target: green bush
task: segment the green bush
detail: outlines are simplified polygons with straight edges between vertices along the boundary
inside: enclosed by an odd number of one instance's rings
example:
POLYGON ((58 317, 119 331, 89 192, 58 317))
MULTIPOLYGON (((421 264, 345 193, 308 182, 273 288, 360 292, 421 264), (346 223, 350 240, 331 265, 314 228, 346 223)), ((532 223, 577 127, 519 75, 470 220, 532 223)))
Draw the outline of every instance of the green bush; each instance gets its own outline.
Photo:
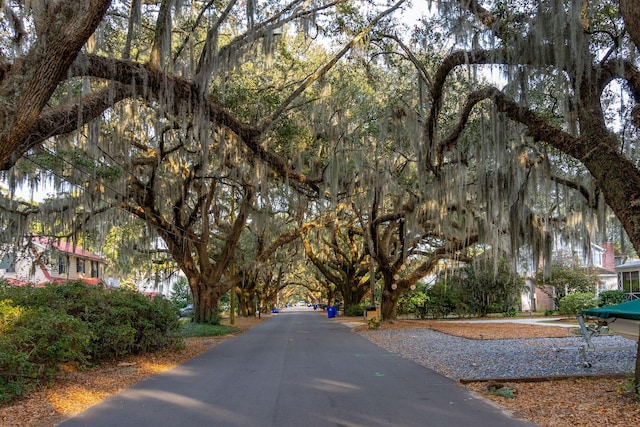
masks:
POLYGON ((82 364, 133 354, 180 348, 183 344, 176 310, 170 301, 160 298, 151 301, 135 291, 112 289, 86 285, 80 282, 70 282, 63 284, 49 285, 42 288, 0 286, 0 400, 7 401, 26 392, 34 385, 49 379, 60 363, 71 362, 82 364))
POLYGON ((373 330, 377 330, 381 326, 381 322, 378 317, 372 317, 374 318, 370 318, 367 322, 367 325, 368 329, 373 330))
POLYGON ((627 295, 623 291, 619 290, 608 290, 600 293, 598 299, 598 306, 602 307, 603 306, 614 305, 622 303, 627 301, 627 295))
POLYGON ((345 306, 344 311, 344 316, 356 317, 361 316, 362 316, 364 311, 364 307, 360 304, 355 304, 351 305, 345 306))
POLYGON ((62 311, 90 325, 92 335, 86 353, 87 358, 96 362, 114 357, 155 351, 169 347, 180 345, 180 340, 175 333, 179 326, 176 310, 170 301, 158 297, 152 301, 135 291, 123 289, 107 289, 97 286, 90 286, 80 282, 69 282, 64 284, 54 284, 39 288, 25 287, 0 289, 0 297, 8 296, 19 305, 31 307, 48 307, 62 311))
POLYGON ((170 296, 170 299, 176 308, 180 309, 185 307, 189 304, 193 304, 193 299, 191 291, 187 281, 186 277, 180 277, 173 286, 170 296))
POLYGON ((560 300, 559 309, 559 313, 563 315, 577 315, 582 310, 594 307, 597 305, 596 296, 590 292, 575 292, 564 297, 560 300))
POLYGON ((3 336, 5 333, 7 328, 11 327, 16 319, 22 314, 24 310, 22 307, 15 305, 11 299, 0 300, 0 336, 3 336))
POLYGON ((539 270, 534 279, 535 284, 538 289, 553 299, 554 303, 558 306, 560 305, 560 300, 567 295, 575 293, 595 293, 598 287, 601 283, 601 280, 594 270, 587 267, 580 267, 570 260, 564 260, 560 259, 553 262, 550 273, 544 269, 539 270))
POLYGON ((413 315, 418 318, 424 319, 427 316, 426 305, 430 298, 426 292, 426 285, 418 284, 415 289, 407 292, 398 300, 398 314, 405 315, 413 315))
POLYGON ((436 284, 429 288, 426 292, 427 299, 424 305, 424 313, 422 318, 443 318, 452 313, 461 314, 461 311, 464 311, 464 305, 461 299, 459 287, 450 286, 442 282, 436 284))
POLYGON ((90 335, 86 324, 60 310, 54 310, 46 307, 20 308, 18 316, 13 317, 16 308, 5 302, 0 305, 1 318, 14 317, 9 321, 4 323, 0 340, 0 400, 5 402, 24 394, 36 384, 50 380, 59 364, 65 362, 75 362, 82 361, 90 335))

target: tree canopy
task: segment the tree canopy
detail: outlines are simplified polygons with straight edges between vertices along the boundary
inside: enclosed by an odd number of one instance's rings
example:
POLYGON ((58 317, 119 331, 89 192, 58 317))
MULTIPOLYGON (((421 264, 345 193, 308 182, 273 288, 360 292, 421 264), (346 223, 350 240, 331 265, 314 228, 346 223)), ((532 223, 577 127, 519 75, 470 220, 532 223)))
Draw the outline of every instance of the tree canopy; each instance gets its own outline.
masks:
MULTIPOLYGON (((521 253, 537 261, 548 256, 553 231, 590 245, 590 238, 608 240, 606 213, 613 212, 636 251, 640 250, 640 177, 637 132, 640 123, 637 2, 547 0, 542 2, 455 0, 429 3, 416 25, 409 27, 405 19, 409 5, 402 0, 392 4, 352 1, 117 1, 106 0, 38 2, 4 1, 0 21, 0 164, 9 187, 1 201, 2 240, 35 233, 89 242, 101 248, 112 226, 135 220, 146 224, 139 243, 120 247, 143 251, 157 235, 166 243, 166 251, 188 278, 198 320, 209 321, 222 294, 236 287, 255 289, 260 266, 302 255, 311 235, 320 238, 305 250, 327 280, 342 283, 361 297, 367 268, 369 280, 381 279, 383 316, 394 317, 397 299, 446 258, 469 262, 483 247, 515 261, 521 253), (20 182, 40 188, 52 182, 57 194, 40 204, 15 197, 20 182), (322 246, 332 249, 331 258, 317 258, 322 246), (344 265, 330 273, 328 267, 338 261, 344 265), (325 230, 309 234, 311 224, 325 230)), ((285 270, 276 268, 259 281, 282 277, 285 270)))

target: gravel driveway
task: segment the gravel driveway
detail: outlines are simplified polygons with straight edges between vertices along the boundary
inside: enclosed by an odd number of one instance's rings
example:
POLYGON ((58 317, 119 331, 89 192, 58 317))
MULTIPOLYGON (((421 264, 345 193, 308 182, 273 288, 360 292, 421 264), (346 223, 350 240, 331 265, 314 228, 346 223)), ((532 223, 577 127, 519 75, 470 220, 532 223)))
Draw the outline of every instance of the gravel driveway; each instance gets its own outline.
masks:
POLYGON ((619 336, 599 336, 591 339, 597 351, 588 351, 587 357, 590 367, 585 366, 582 355, 577 350, 584 342, 581 337, 557 338, 530 338, 487 340, 477 340, 458 337, 427 329, 406 329, 400 330, 360 331, 362 335, 383 348, 456 380, 464 379, 512 378, 603 374, 632 374, 635 368, 636 343, 619 336), (624 347, 624 349, 611 350, 615 347, 624 347))

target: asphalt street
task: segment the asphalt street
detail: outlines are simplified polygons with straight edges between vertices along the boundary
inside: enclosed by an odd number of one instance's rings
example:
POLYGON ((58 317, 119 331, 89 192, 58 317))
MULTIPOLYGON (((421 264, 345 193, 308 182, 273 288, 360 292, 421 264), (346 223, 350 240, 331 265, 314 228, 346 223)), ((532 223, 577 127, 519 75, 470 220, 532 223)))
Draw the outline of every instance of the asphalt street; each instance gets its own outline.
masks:
POLYGON ((60 427, 195 426, 297 426, 310 427, 333 426, 355 427, 364 426, 530 426, 534 425, 514 418, 447 378, 380 348, 324 314, 305 309, 284 311, 241 335, 225 341, 197 357, 169 371, 149 378, 61 423, 60 427))

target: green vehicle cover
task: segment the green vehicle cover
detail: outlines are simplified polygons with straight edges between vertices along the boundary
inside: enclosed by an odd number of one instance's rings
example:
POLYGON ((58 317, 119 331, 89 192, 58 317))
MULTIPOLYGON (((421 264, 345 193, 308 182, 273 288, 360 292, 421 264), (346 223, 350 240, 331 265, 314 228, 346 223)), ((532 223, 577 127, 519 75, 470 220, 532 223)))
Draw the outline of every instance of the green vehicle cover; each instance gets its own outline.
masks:
POLYGON ((584 310, 580 311, 583 315, 604 318, 604 319, 611 318, 616 318, 636 320, 640 320, 640 299, 636 299, 634 300, 625 302, 620 304, 584 310))

